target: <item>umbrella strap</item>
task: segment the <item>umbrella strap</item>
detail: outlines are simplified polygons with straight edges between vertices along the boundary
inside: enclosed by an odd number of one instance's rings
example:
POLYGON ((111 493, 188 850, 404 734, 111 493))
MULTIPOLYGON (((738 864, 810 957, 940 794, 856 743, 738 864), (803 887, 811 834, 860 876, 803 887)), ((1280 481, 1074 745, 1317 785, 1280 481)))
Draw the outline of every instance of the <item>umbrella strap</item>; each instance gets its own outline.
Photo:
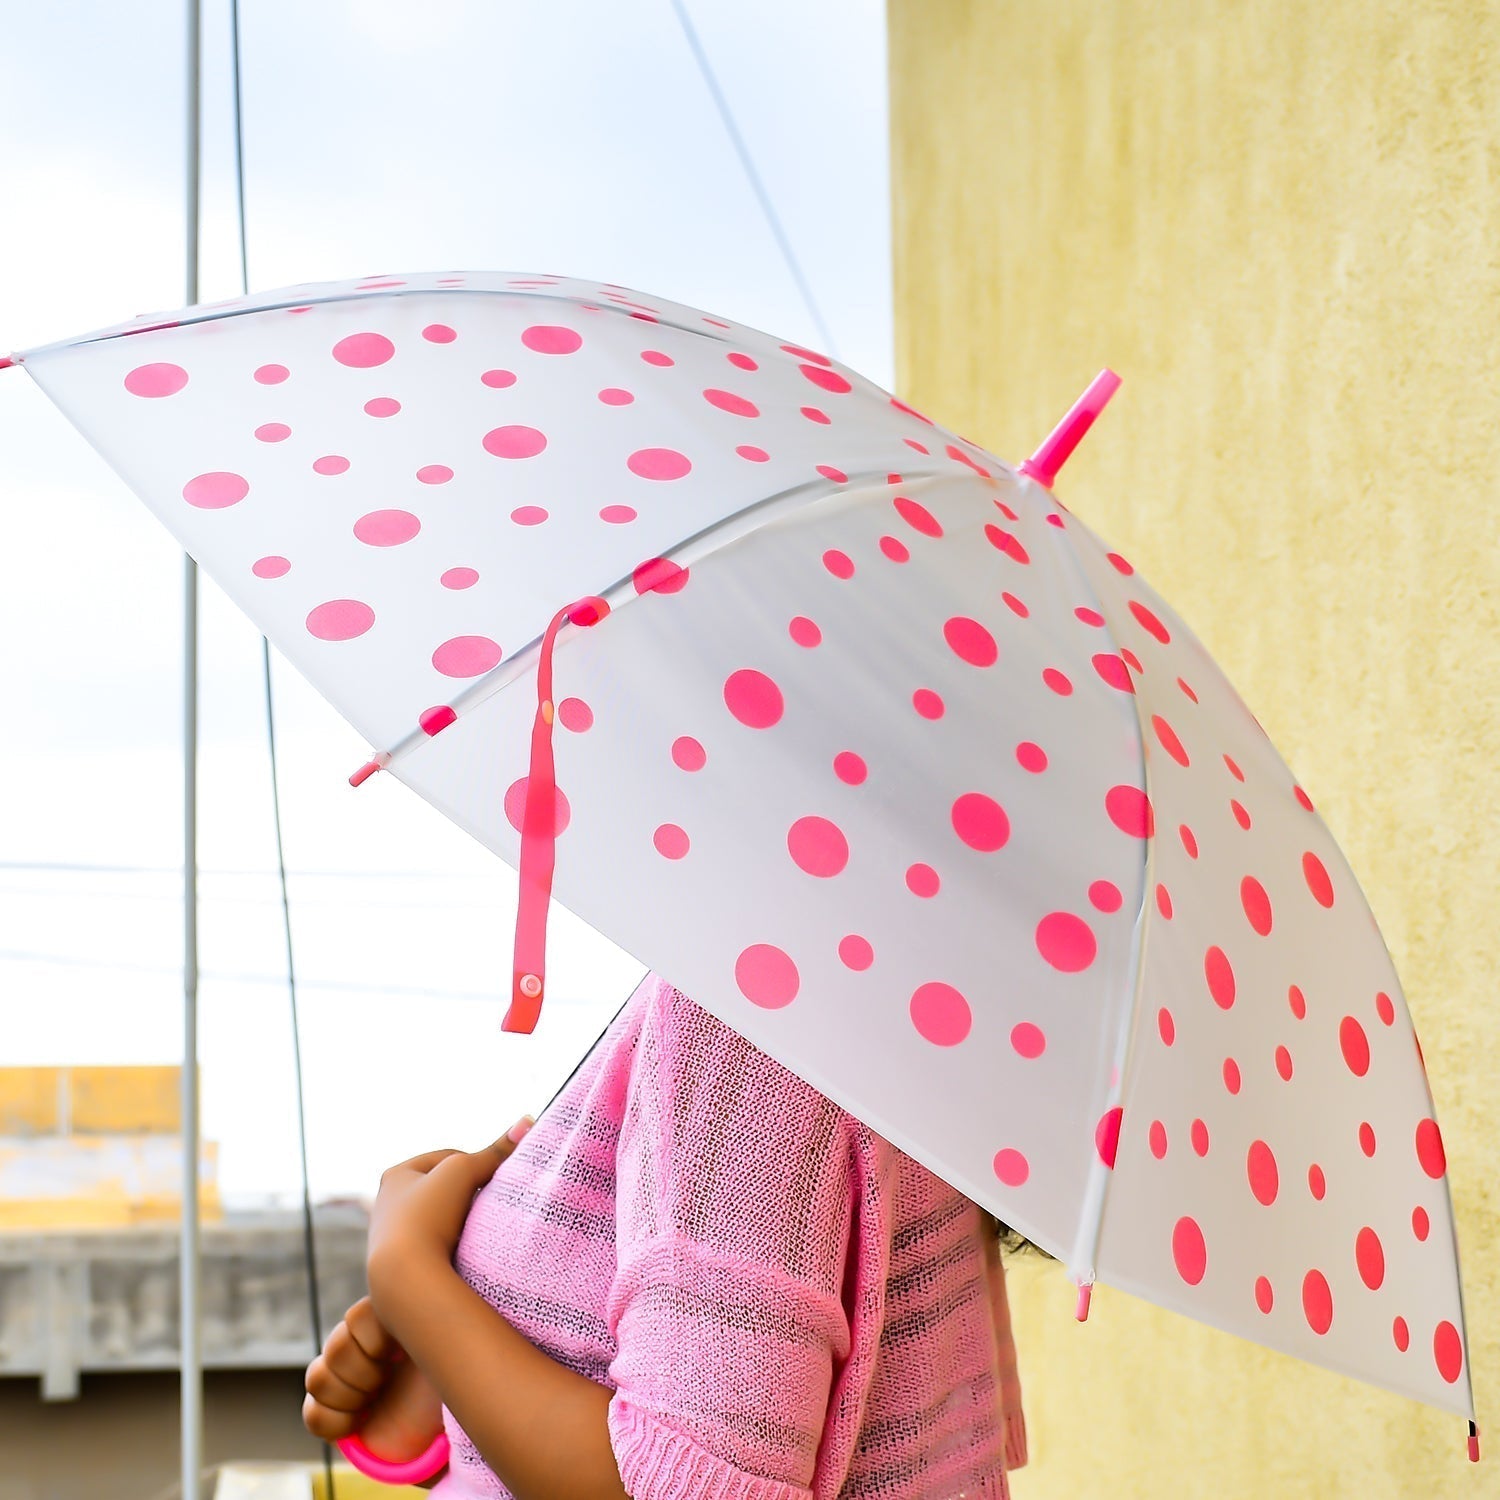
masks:
POLYGON ((552 739, 556 713, 553 698, 553 653, 558 632, 566 622, 588 628, 609 614, 609 604, 593 595, 577 601, 556 612, 541 642, 536 680, 538 704, 531 735, 530 766, 526 782, 521 828, 518 905, 516 923, 511 1002, 501 1026, 503 1031, 529 1033, 535 1029, 545 991, 545 957, 547 924, 555 868, 558 802, 552 739))

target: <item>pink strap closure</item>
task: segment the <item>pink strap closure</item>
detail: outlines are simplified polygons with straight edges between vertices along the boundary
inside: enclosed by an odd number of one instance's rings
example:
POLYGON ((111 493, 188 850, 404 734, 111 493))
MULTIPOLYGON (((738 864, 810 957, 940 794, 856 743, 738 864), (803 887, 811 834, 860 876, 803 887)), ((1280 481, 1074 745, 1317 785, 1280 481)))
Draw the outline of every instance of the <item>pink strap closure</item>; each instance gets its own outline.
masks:
POLYGON ((372 1453, 357 1434, 338 1440, 337 1448, 356 1470, 380 1482, 395 1485, 410 1485, 417 1484, 438 1474, 449 1463, 450 1447, 446 1432, 440 1432, 426 1451, 412 1460, 397 1463, 381 1459, 372 1453))
POLYGON ((1060 423, 1031 457, 1019 465, 1019 472, 1034 479, 1046 488, 1052 488, 1058 472, 1121 384, 1120 376, 1106 368, 1099 373, 1060 423))
POLYGON ((518 907, 516 923, 511 1002, 502 1023, 502 1031, 530 1034, 535 1028, 544 996, 546 932, 554 872, 557 825, 557 793, 552 742, 555 708, 552 694, 554 646, 557 634, 564 622, 590 627, 607 616, 611 607, 604 599, 590 596, 559 610, 547 627, 540 649, 537 673, 538 706, 531 737, 531 756, 522 817, 518 907))

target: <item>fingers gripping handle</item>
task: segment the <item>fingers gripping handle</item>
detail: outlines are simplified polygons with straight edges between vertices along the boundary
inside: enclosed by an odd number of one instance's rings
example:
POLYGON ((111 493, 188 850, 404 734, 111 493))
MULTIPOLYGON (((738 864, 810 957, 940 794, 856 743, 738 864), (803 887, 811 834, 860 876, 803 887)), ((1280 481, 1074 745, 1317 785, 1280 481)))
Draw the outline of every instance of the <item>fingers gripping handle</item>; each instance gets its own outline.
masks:
POLYGON ((381 1459, 371 1452, 357 1435, 340 1439, 336 1445, 349 1463, 362 1474, 381 1482, 394 1485, 410 1485, 417 1484, 438 1474, 448 1464, 450 1447, 446 1432, 440 1432, 425 1452, 413 1459, 399 1463, 381 1459))

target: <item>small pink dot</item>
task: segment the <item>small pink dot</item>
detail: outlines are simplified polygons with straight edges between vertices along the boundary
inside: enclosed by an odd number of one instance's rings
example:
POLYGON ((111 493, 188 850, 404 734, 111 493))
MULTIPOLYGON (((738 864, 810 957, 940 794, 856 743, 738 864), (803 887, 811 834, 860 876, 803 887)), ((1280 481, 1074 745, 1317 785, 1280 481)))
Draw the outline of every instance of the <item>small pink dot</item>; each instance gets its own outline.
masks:
POLYGON ((451 589, 465 589, 473 586, 479 580, 479 575, 476 570, 466 567, 456 567, 447 570, 442 574, 439 581, 445 587, 451 589))
POLYGON ((839 780, 849 785, 861 785, 867 778, 867 766, 862 757, 852 751, 843 751, 836 755, 833 762, 833 768, 839 780))
POLYGON ((676 363, 670 356, 661 351, 649 350, 641 352, 641 359, 648 364, 662 368, 671 367, 676 363))
POLYGON ((170 363, 155 363, 136 367, 124 377, 125 390, 139 398, 164 398, 175 394, 185 387, 189 378, 187 372, 180 366, 170 363))
POLYGON ((1120 1129, 1123 1111, 1121 1106, 1114 1106, 1101 1117, 1096 1126, 1095 1135, 1095 1146, 1100 1159, 1107 1168, 1113 1170, 1116 1164, 1120 1129))
POLYGON ((609 524, 627 524, 637 519, 638 513, 633 507, 621 504, 611 504, 602 508, 599 513, 600 519, 609 524))
POLYGON ((1311 812, 1315 810, 1313 804, 1305 791, 1299 786, 1294 786, 1294 792, 1297 800, 1302 807, 1307 811, 1311 812))
POLYGON ((784 698, 777 684, 768 675, 752 669, 744 669, 731 674, 724 684, 723 697, 730 712, 741 724, 754 729, 770 728, 779 722, 784 712, 784 698))
POLYGON ((1416 1155, 1423 1172, 1430 1178, 1436 1180, 1442 1178, 1446 1171, 1446 1157, 1439 1127, 1434 1119, 1428 1117, 1422 1119, 1416 1127, 1415 1138, 1416 1155))
POLYGON ((1232 1057, 1225 1059, 1222 1068, 1223 1079, 1226 1090, 1233 1096, 1238 1096, 1242 1084, 1241 1073, 1237 1062, 1232 1057))
POLYGON ((748 354, 737 352, 731 352, 726 355, 727 360, 738 368, 748 371, 755 371, 759 369, 758 363, 748 354))
POLYGON ((1112 566, 1125 577, 1134 574, 1134 568, 1124 557, 1116 553, 1112 552, 1107 554, 1108 559, 1112 566))
POLYGON ((419 725, 425 734, 431 736, 436 735, 456 721, 457 717, 455 710, 450 705, 441 705, 424 710, 419 716, 419 725))
POLYGON ((1091 966, 1097 954, 1097 940, 1087 922, 1072 913, 1057 911, 1045 916, 1036 928, 1035 940, 1038 951, 1048 964, 1064 973, 1080 973, 1091 966))
POLYGON ((803 365, 798 367, 807 379, 820 388, 831 393, 840 394, 849 393, 853 388, 850 382, 835 371, 816 365, 803 365))
POLYGON ((885 535, 880 538, 879 547, 884 556, 893 562, 904 563, 910 559, 910 550, 895 537, 885 535))
POLYGON ((904 496, 893 497, 893 505, 904 521, 921 534, 935 539, 943 536, 943 528, 934 515, 924 506, 916 501, 904 496))
POLYGON ((698 740, 690 736, 681 736, 674 741, 671 750, 672 760, 683 771, 696 772, 706 764, 706 751, 698 740))
POLYGON ((1158 1161, 1164 1159, 1168 1148, 1167 1134, 1163 1123, 1159 1120, 1153 1120, 1149 1128, 1148 1135, 1148 1144, 1152 1154, 1158 1161))
POLYGON ((941 696, 929 689, 924 688, 916 691, 913 696, 913 705, 919 715, 930 720, 940 719, 946 710, 941 696))
POLYGON ((656 829, 653 838, 655 848, 663 857, 673 860, 683 859, 689 851, 690 843, 687 833, 680 826, 673 824, 663 824, 656 829))
POLYGON ((1244 774, 1235 761, 1228 754, 1224 754, 1222 758, 1231 775, 1242 784, 1245 780, 1244 774))
POLYGON ((853 576, 855 569, 854 563, 846 554, 838 550, 834 549, 823 553, 822 562, 829 573, 843 581, 853 576))
POLYGON ((617 407, 632 404, 636 398, 630 391, 617 387, 602 388, 598 393, 598 400, 604 404, 617 407))
POLYGON ((1200 1227, 1192 1217, 1185 1216, 1178 1219, 1173 1229, 1172 1248, 1175 1266, 1182 1279, 1190 1285, 1197 1286, 1206 1274, 1207 1253, 1205 1241, 1200 1227))
POLYGON ((1268 1207, 1275 1202, 1279 1189, 1279 1173, 1276 1158, 1270 1146, 1264 1140, 1256 1139, 1251 1143, 1247 1155, 1246 1170, 1251 1191, 1258 1202, 1268 1207))
POLYGON ((278 364, 266 364, 256 369, 253 378, 259 383, 268 385, 281 383, 288 379, 290 373, 286 366, 278 364))
POLYGON ((1384 1281, 1385 1263, 1383 1247, 1377 1234, 1372 1228, 1366 1226, 1361 1228, 1356 1238, 1356 1262, 1362 1281, 1371 1290, 1378 1290, 1384 1281))
POLYGON ((340 455, 326 455, 315 460, 312 466, 314 471, 320 475, 329 476, 341 475, 349 470, 350 464, 348 459, 340 455))
POLYGON ((588 703, 578 697, 569 697, 561 701, 557 706, 557 717, 566 729, 575 733, 587 732, 594 724, 594 715, 588 703))
POLYGON ((669 448, 645 448, 634 451, 627 460, 629 470, 639 477, 655 481, 672 481, 682 478, 691 471, 692 464, 684 454, 669 448))
POLYGON ((550 517, 546 509, 538 506, 529 505, 519 507, 510 513, 510 518, 515 524, 528 527, 542 524, 550 517))
POLYGON ((1159 883, 1156 888, 1156 902, 1159 911, 1164 920, 1171 920, 1173 916, 1173 906, 1170 893, 1165 885, 1159 883))
POLYGON ((813 648, 819 645, 822 639, 821 631, 814 621, 799 615, 790 622, 789 633, 794 642, 806 648, 813 648))
POLYGON ((1105 809, 1112 823, 1122 832, 1136 838, 1148 838, 1154 835, 1154 812, 1148 796, 1142 789, 1130 784, 1118 784, 1109 789, 1105 798, 1105 809))
POLYGON ((923 898, 929 898, 936 895, 940 888, 940 880, 938 874, 931 866, 921 863, 915 863, 908 868, 905 879, 908 888, 913 894, 923 898))
POLYGON ((1205 1157, 1209 1149, 1209 1133, 1205 1122, 1200 1118, 1195 1118, 1192 1122, 1190 1130, 1190 1136, 1192 1147, 1195 1153, 1201 1157, 1205 1157))
POLYGON ((1018 1055, 1029 1060, 1040 1057, 1045 1052, 1046 1036, 1040 1027, 1030 1022, 1022 1022, 1011 1028, 1010 1041, 1013 1048, 1018 1055))
POLYGON ((1280 1077, 1285 1081, 1290 1082, 1294 1072, 1293 1063, 1289 1050, 1283 1045, 1278 1045, 1275 1051, 1275 1066, 1280 1077))
POLYGON ((998 660, 999 650, 993 635, 978 621, 966 616, 955 616, 945 622, 944 637, 949 647, 960 659, 973 666, 984 667, 992 665, 998 660))
POLYGON ((1197 703, 1199 702, 1198 696, 1187 682, 1179 677, 1177 680, 1177 684, 1180 689, 1192 702, 1197 703))
POLYGON ((1153 715, 1151 721, 1158 740, 1171 758, 1183 767, 1188 767, 1190 763, 1188 755, 1172 726, 1161 715, 1153 715))
POLYGON ((1392 1331, 1393 1339, 1398 1350, 1403 1353, 1408 1350, 1410 1342, 1410 1336, 1408 1324, 1403 1317, 1398 1316, 1393 1320, 1392 1331))
POLYGON ((1236 821, 1242 829, 1248 831, 1252 825, 1251 816, 1246 808, 1236 799, 1231 799, 1230 806, 1236 821))
POLYGON ((1165 1007, 1160 1007, 1157 1014, 1158 1029, 1161 1039, 1166 1046, 1172 1046, 1175 1040, 1175 1022, 1170 1010, 1165 1007))
POLYGON ((758 417, 760 413, 758 408, 748 399, 727 391, 715 388, 708 388, 703 391, 704 399, 710 404, 727 413, 748 418, 758 417))
POLYGON ((576 352, 582 345, 582 338, 574 329, 556 325, 533 325, 522 332, 521 341, 526 348, 538 353, 553 355, 562 355, 576 352))
POLYGON ((794 961, 781 948, 768 944, 756 944, 743 950, 736 961, 735 971, 736 983, 748 1001, 764 1008, 781 1008, 795 999, 800 987, 800 976, 794 961))
POLYGON ((365 369, 378 366, 389 361, 395 353, 395 347, 389 339, 376 333, 360 333, 344 338, 334 345, 332 353, 335 360, 346 367, 365 369))
POLYGON ((409 541, 419 533, 422 525, 418 517, 404 510, 391 509, 371 512, 362 516, 354 523, 353 532, 357 539, 371 546, 386 547, 399 545, 409 541))
POLYGON ((1380 1021, 1387 1026, 1393 1025, 1395 1015, 1394 1006, 1390 996, 1384 992, 1378 992, 1375 998, 1375 1005, 1380 1021))
POLYGON ((259 558, 251 567, 255 576, 265 579, 275 579, 283 576, 290 570, 290 563, 285 557, 274 555, 259 558))
POLYGON ((1326 1180, 1324 1172, 1318 1164, 1314 1163, 1308 1168, 1308 1183, 1310 1193, 1316 1201, 1322 1201, 1326 1193, 1326 1180))
POLYGON ((1227 1011, 1234 1005, 1236 996, 1236 980, 1233 968, 1223 949, 1215 945, 1207 949, 1204 962, 1205 976, 1211 996, 1219 1007, 1227 1011))
POLYGON ((455 472, 447 466, 434 464, 422 467, 415 474, 419 482, 430 485, 444 484, 452 480, 455 472))
POLYGON ((1109 686, 1117 690, 1133 694, 1135 690, 1130 675, 1123 660, 1119 655, 1111 653, 1099 653, 1092 656, 1092 663, 1100 678, 1109 686))
POLYGON ((467 635, 452 638, 442 643, 432 654, 432 665, 440 673, 448 677, 461 678, 478 676, 493 669, 502 659, 501 647, 489 637, 478 635, 467 635))
MULTIPOLYGON (((507 820, 515 831, 519 833, 523 831, 529 782, 529 777, 523 777, 511 784, 504 795, 503 804, 507 820)), ((571 821, 571 809, 568 800, 560 788, 554 788, 554 834, 559 837, 565 832, 571 821)))
POLYGON ((1069 696, 1073 691, 1073 686, 1069 678, 1061 671, 1053 667, 1046 668, 1042 675, 1044 682, 1049 689, 1060 696, 1069 696))
POLYGON ((847 482, 849 476, 842 470, 832 465, 820 464, 815 467, 817 473, 835 483, 842 484, 847 482))
POLYGON ((1104 913, 1113 913, 1120 910, 1123 903, 1122 893, 1114 883, 1106 880, 1097 880, 1090 885, 1088 893, 1091 904, 1098 910, 1104 913))
POLYGON ((1004 1148, 997 1152, 993 1160, 993 1170, 998 1180, 1008 1187, 1019 1187, 1025 1184, 1029 1177, 1030 1170, 1029 1163, 1023 1153, 1012 1148, 1004 1148))
POLYGON ((363 409, 369 415, 376 418, 386 418, 401 412, 401 403, 393 398, 383 397, 378 397, 366 402, 363 409))
POLYGON ((1307 1009, 1305 997, 1299 986, 1294 984, 1289 986, 1288 995, 1289 1006, 1294 1016, 1299 1020, 1305 1019, 1307 1009))
POLYGON ((291 428, 284 423, 268 423, 255 428, 254 435, 258 441, 269 443, 282 442, 291 436, 291 428))
POLYGON ((325 641, 343 641, 360 636, 371 628, 375 620, 374 611, 366 604, 357 600, 340 599, 326 602, 314 608, 306 618, 306 629, 314 636, 325 641))
POLYGON ((740 445, 735 448, 736 454, 747 461, 762 463, 768 461, 770 455, 762 448, 752 445, 740 445))
POLYGON ((1372 1126, 1367 1122, 1361 1122, 1358 1132, 1359 1143, 1361 1150, 1366 1157, 1373 1157, 1376 1149, 1376 1139, 1372 1126))
POLYGON ((1304 854, 1302 862, 1305 879, 1309 889, 1318 903, 1327 909, 1334 905, 1334 894, 1331 880, 1326 869, 1320 859, 1310 851, 1304 854))
POLYGON ((984 528, 986 537, 992 545, 1018 563, 1024 565, 1029 565, 1030 561, 1029 553, 1017 536, 1001 527, 988 523, 984 528))
POLYGON ((953 803, 950 816, 955 833, 967 846, 980 852, 996 852, 1006 844, 1010 836, 1010 820, 1001 805, 992 798, 980 792, 970 792, 961 796, 953 803))
POLYGON ((1346 1065, 1356 1077, 1365 1077, 1370 1065, 1370 1050, 1368 1038, 1361 1024, 1353 1016, 1346 1016, 1341 1020, 1339 1036, 1341 1049, 1346 1065))
POLYGON ((1418 1206, 1413 1211, 1411 1220, 1414 1237, 1420 1242, 1425 1242, 1430 1231, 1430 1218, 1425 1208, 1418 1206))
POLYGON ((223 509, 238 503, 248 495, 250 486, 242 476, 231 472, 215 471, 196 476, 185 485, 182 492, 187 503, 200 509, 223 509))
POLYGON ((1016 758, 1022 768, 1034 774, 1038 774, 1046 770, 1048 765, 1048 758, 1044 750, 1038 745, 1032 742, 1021 742, 1016 749, 1016 758))
POLYGON ((1105 623, 1104 616, 1091 608, 1087 607, 1077 607, 1074 611, 1075 616, 1082 622, 1092 627, 1102 627, 1105 623))
POLYGON ((1261 936, 1269 936, 1273 925, 1273 915, 1269 898, 1262 884, 1252 876, 1245 876, 1241 882, 1240 892, 1242 907, 1251 926, 1261 936))
POLYGON ((439 344, 447 344, 456 340, 457 334, 455 330, 448 326, 440 324, 432 324, 422 329, 422 337, 429 342, 439 344))
POLYGON ((850 934, 840 941, 838 952, 841 960, 850 970, 862 972, 870 968, 874 959, 874 953, 871 944, 863 937, 850 934))
POLYGON ((1333 1304, 1331 1291, 1327 1281, 1320 1271, 1309 1270, 1304 1279, 1302 1291, 1304 1313, 1309 1326, 1320 1336, 1328 1333, 1333 1317, 1333 1304))
POLYGON ((1267 1314, 1271 1312, 1274 1300, 1272 1286, 1268 1279, 1264 1275, 1256 1278, 1255 1289, 1255 1298, 1257 1306, 1262 1313, 1267 1314))
POLYGON ((822 878, 829 878, 840 874, 848 865, 849 851, 847 839, 839 827, 830 820, 813 815, 796 820, 787 834, 787 846, 794 863, 807 874, 822 878))
POLYGON ((831 425, 831 419, 827 413, 816 407, 808 405, 800 407, 800 414, 807 420, 819 425, 831 425))
POLYGON ((482 383, 486 386, 493 389, 503 389, 515 385, 517 377, 512 371, 501 369, 492 369, 483 373, 480 378, 482 383))
POLYGON ((1196 860, 1199 856, 1199 847, 1193 830, 1185 823, 1179 826, 1179 836, 1183 847, 1189 858, 1196 860))
POLYGON ((541 453, 547 446, 547 439, 538 429, 522 425, 509 425, 490 430, 482 440, 482 446, 493 456, 515 460, 531 458, 541 453))
POLYGON ((667 559, 655 558, 642 563, 633 571, 633 583, 637 593, 643 595, 649 592, 666 595, 679 593, 687 585, 690 570, 682 567, 667 559))
POLYGON ((962 1042, 969 1034, 972 1023, 971 1009, 964 995, 951 985, 936 981, 923 984, 912 995, 909 1010, 912 1021, 919 1034, 935 1045, 952 1046, 962 1042))

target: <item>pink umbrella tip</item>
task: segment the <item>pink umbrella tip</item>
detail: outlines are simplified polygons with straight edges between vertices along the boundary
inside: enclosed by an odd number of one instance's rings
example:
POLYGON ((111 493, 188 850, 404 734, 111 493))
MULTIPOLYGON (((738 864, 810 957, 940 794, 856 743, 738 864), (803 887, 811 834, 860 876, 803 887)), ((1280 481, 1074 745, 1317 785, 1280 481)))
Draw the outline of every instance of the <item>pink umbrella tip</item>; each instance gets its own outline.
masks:
POLYGON ((1092 1283, 1084 1283, 1079 1286, 1076 1313, 1076 1320, 1080 1322, 1087 1321, 1090 1307, 1092 1288, 1092 1283))
POLYGON ((1469 1424, 1468 1441, 1468 1455, 1471 1462, 1479 1463, 1480 1457, 1479 1432, 1476 1424, 1472 1420, 1469 1424))
POLYGON ((19 365, 20 361, 18 356, 10 355, 12 356, 0 356, 0 369, 4 369, 19 365))
POLYGON ((1119 387, 1122 379, 1113 371, 1105 367, 1094 379, 1064 418, 1033 455, 1020 465, 1020 472, 1050 489, 1055 481, 1057 474, 1119 387))

